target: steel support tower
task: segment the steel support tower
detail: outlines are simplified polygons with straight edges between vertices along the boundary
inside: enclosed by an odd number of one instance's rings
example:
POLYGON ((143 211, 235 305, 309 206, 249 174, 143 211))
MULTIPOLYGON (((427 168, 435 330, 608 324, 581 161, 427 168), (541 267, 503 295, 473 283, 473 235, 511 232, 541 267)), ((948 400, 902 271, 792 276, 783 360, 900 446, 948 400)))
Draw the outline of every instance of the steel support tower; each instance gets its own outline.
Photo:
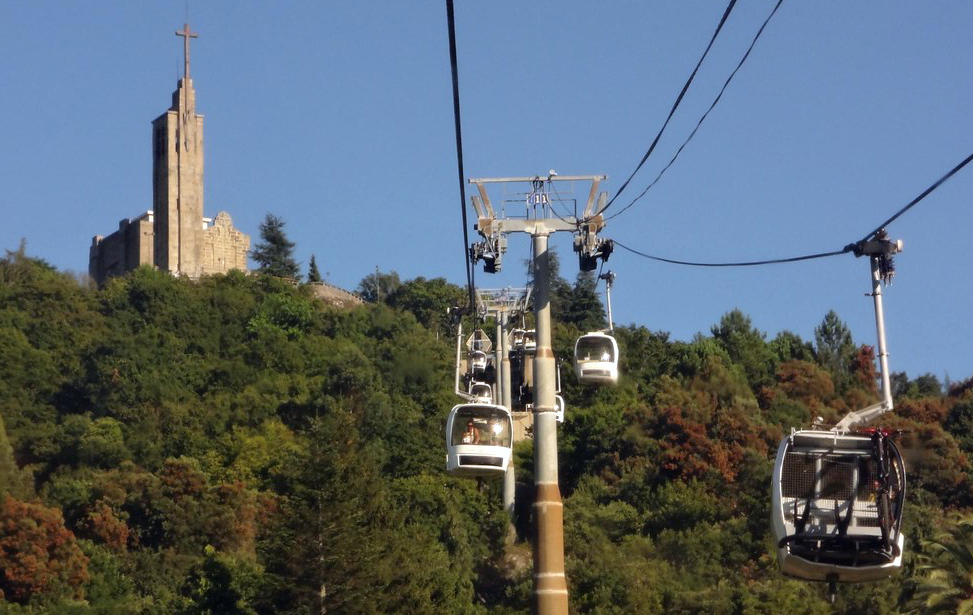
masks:
POLYGON ((479 194, 471 198, 478 217, 476 229, 484 240, 471 247, 472 258, 484 261, 486 271, 495 272, 500 269, 508 232, 524 232, 532 237, 534 283, 533 287, 536 336, 536 349, 534 359, 533 427, 536 500, 533 505, 535 518, 533 611, 539 615, 568 615, 568 592, 564 569, 563 505, 558 483, 557 437, 555 392, 556 382, 556 363, 552 348, 548 239, 553 232, 566 231, 575 234, 575 251, 579 252, 581 267, 587 269, 597 259, 604 244, 596 235, 605 225, 601 212, 607 201, 607 193, 598 194, 598 186, 607 176, 559 176, 552 171, 547 176, 470 179, 469 183, 476 186, 479 194), (559 215, 555 212, 547 188, 554 182, 591 182, 584 215, 559 215), (504 206, 499 215, 495 212, 486 189, 487 184, 524 184, 532 186, 524 199, 525 215, 521 217, 507 216, 504 206))

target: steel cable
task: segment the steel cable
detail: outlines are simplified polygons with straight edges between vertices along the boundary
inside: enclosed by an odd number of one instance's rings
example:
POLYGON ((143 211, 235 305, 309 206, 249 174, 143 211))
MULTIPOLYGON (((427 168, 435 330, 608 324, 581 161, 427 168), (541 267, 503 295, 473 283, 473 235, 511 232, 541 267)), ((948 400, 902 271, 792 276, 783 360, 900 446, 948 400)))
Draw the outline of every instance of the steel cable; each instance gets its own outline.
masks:
POLYGON ((793 257, 735 262, 705 262, 687 261, 655 256, 627 246, 616 240, 613 243, 631 253, 652 260, 678 265, 704 267, 736 267, 755 266, 795 262, 823 258, 854 252, 860 244, 874 237, 891 223, 928 196, 973 160, 972 153, 961 162, 937 180, 915 198, 859 241, 846 245, 843 249, 793 257))
POLYGON ((721 19, 706 48, 686 82, 676 99, 672 107, 666 120, 645 154, 635 169, 618 190, 602 211, 602 213, 607 210, 623 191, 642 167, 652 153, 679 105, 695 77, 704 59, 705 59, 734 6, 737 0, 730 0, 721 19))
POLYGON ((449 47, 452 83, 453 103, 456 143, 459 186, 460 190, 465 262, 471 313, 475 316, 476 306, 473 279, 473 272, 474 266, 471 262, 466 205, 462 139, 457 55, 455 29, 454 8, 453 0, 446 0, 449 42, 449 47))
POLYGON ((784 0, 778 0, 776 5, 758 30, 746 52, 727 79, 713 102, 701 117, 692 131, 670 160, 651 183, 631 202, 607 219, 610 220, 622 214, 638 201, 660 180, 663 175, 672 165, 686 146, 693 138, 702 124, 717 104, 730 83, 747 59, 764 30, 781 5, 784 0))

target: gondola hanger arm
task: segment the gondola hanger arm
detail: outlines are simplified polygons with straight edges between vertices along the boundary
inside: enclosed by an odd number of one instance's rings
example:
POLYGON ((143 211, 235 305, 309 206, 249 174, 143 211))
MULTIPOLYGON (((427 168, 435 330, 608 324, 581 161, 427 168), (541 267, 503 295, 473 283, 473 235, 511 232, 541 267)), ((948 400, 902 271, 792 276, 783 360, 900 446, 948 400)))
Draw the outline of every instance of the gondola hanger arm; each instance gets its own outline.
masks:
POLYGON ((841 433, 846 433, 857 427, 863 426, 873 421, 888 412, 892 411, 894 407, 891 399, 887 401, 883 399, 883 401, 849 413, 834 427, 834 431, 841 433))
POLYGON ((874 240, 861 241, 856 245, 855 256, 869 255, 873 291, 869 294, 873 297, 877 337, 877 346, 881 380, 882 400, 877 403, 849 413, 833 429, 839 433, 846 433, 855 428, 866 425, 894 409, 888 363, 888 353, 886 343, 881 283, 889 283, 894 273, 893 255, 902 251, 904 243, 900 240, 892 242, 883 228, 875 234, 874 240))

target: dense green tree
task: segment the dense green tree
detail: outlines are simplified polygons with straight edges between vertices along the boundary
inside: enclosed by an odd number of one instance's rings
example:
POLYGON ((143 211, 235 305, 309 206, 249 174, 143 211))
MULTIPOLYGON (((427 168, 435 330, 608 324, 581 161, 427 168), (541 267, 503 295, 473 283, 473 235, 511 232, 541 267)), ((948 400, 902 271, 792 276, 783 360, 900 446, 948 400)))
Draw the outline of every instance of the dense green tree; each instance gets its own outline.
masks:
POLYGON ((908 375, 904 372, 892 372, 890 376, 890 382, 893 398, 897 399, 907 394, 909 386, 909 380, 908 375))
POLYGON ((312 322, 313 308, 309 300, 289 293, 275 293, 264 298, 256 313, 250 320, 247 326, 248 331, 254 335, 259 335, 261 331, 273 330, 284 334, 291 339, 299 338, 310 329, 312 322))
POLYGON ((719 324, 712 327, 711 331, 714 337, 726 351, 731 361, 742 365, 751 386, 755 387, 771 383, 776 367, 776 355, 772 348, 765 342, 765 335, 752 326, 750 318, 737 309, 722 316, 719 324))
POLYGON ((597 277, 591 272, 579 272, 574 285, 571 290, 568 303, 564 306, 560 320, 565 323, 573 325, 582 331, 592 331, 599 330, 605 327, 607 322, 604 308, 597 292, 597 277))
POLYGON ((187 599, 187 605, 179 611, 179 615, 258 615, 253 606, 258 598, 262 576, 260 568, 251 561, 220 553, 211 546, 206 546, 204 559, 191 569, 183 585, 182 591, 187 599))
POLYGON ((781 331, 769 344, 772 350, 780 362, 784 362, 792 360, 799 360, 812 363, 815 359, 814 347, 808 342, 802 340, 800 336, 789 331, 781 331))
POLYGON ((381 301, 387 301, 396 291, 400 287, 402 283, 397 272, 393 271, 386 273, 379 272, 376 267, 375 273, 365 276, 360 282, 357 288, 356 292, 366 301, 374 303, 381 301))
POLYGON ((943 393, 943 386, 935 375, 928 373, 921 375, 914 379, 910 380, 904 372, 893 372, 891 376, 893 398, 907 397, 915 399, 930 396, 941 396, 943 393))
POLYGON ((950 397, 961 398, 969 392, 973 391, 973 376, 963 381, 952 383, 947 388, 947 392, 950 397))
POLYGON ((309 263, 307 278, 307 282, 313 284, 319 284, 323 281, 320 273, 317 266, 314 253, 313 255, 312 253, 309 263))
POLYGON ((13 452, 5 428, 2 415, 0 415, 0 499, 9 494, 15 497, 25 497, 28 493, 28 481, 14 459, 13 452))
POLYGON ((295 244, 288 239, 284 231, 285 223, 282 219, 272 214, 268 213, 259 228, 261 240, 251 251, 251 258, 259 264, 258 272, 282 278, 299 279, 299 267, 293 256, 295 244))
POLYGON ((402 284, 384 300, 392 307, 412 313, 421 324, 430 330, 446 337, 451 337, 452 323, 446 311, 449 307, 465 304, 466 290, 441 278, 428 279, 419 277, 402 284))
POLYGON ((85 610, 79 604, 73 609, 65 609, 64 613, 80 613, 84 615, 139 615, 152 611, 150 607, 151 600, 139 595, 133 579, 123 558, 110 550, 89 540, 79 540, 79 544, 88 560, 89 581, 85 587, 85 610))
MULTIPOLYGON (((549 246, 548 253, 548 266, 549 296, 551 304, 552 321, 561 321, 566 310, 572 301, 573 287, 561 274, 561 263, 559 254, 553 246, 549 246)), ((534 269, 535 265, 533 258, 524 262, 526 269, 527 286, 533 286, 535 273, 534 269)))
POLYGON ((369 589, 374 589, 374 578, 367 576, 372 547, 364 530, 362 518, 369 516, 376 492, 374 465, 369 457, 356 457, 353 452, 358 447, 357 436, 346 412, 313 421, 311 430, 312 440, 303 450, 297 464, 289 472, 287 497, 283 501, 283 514, 276 519, 267 542, 261 545, 261 555, 267 566, 270 594, 264 598, 284 613, 320 612, 358 603, 359 613, 374 609, 375 596, 369 596, 369 589), (338 422, 347 433, 340 436, 333 430, 338 422))
POLYGON ((831 373, 833 382, 838 390, 844 392, 851 383, 851 364, 856 352, 855 346, 849 329, 833 310, 828 312, 820 325, 815 328, 815 348, 818 362, 831 373))
POLYGON ((956 402, 949 410, 943 427, 952 434, 966 454, 969 456, 973 455, 973 397, 956 402))
POLYGON ((78 459, 80 463, 93 467, 114 467, 130 457, 131 453, 127 449, 124 439, 122 424, 115 419, 108 417, 103 417, 95 420, 79 439, 77 446, 78 459))

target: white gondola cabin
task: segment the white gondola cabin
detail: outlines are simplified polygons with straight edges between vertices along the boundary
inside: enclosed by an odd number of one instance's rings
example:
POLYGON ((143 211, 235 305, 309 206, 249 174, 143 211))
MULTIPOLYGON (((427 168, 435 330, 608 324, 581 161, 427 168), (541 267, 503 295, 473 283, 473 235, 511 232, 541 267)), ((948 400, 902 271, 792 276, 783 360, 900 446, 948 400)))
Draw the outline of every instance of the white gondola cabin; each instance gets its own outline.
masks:
POLYGON ((446 426, 447 438, 447 471, 454 476, 473 478, 499 478, 505 474, 511 458, 512 436, 512 424, 510 412, 503 406, 489 403, 469 403, 454 406, 449 415, 446 426))
POLYGON ((536 330, 532 329, 524 331, 523 342, 523 348, 524 352, 532 354, 536 352, 536 330))
POLYGON ((565 402, 563 397, 559 395, 555 395, 555 405, 556 411, 555 415, 557 423, 563 423, 565 416, 565 402))
POLYGON ((513 329, 510 334, 510 345, 512 350, 522 349, 524 344, 524 339, 526 332, 524 329, 513 329))
POLYGON ((469 390, 469 394, 474 398, 476 402, 487 403, 493 403, 493 391, 490 384, 482 382, 474 382, 470 384, 469 390))
POLYGON ((618 369, 619 351, 617 342, 613 336, 599 332, 590 332, 578 338, 575 348, 575 373, 579 382, 583 384, 616 384, 618 380, 618 369))
POLYGON ((901 455, 886 433, 877 430, 870 434, 841 434, 836 431, 802 430, 793 433, 782 441, 777 454, 772 489, 772 527, 777 545, 779 566, 784 575, 811 581, 826 581, 830 583, 875 581, 890 577, 901 568, 905 540, 900 529, 905 493, 905 473, 901 455))
POLYGON ((470 369, 475 373, 482 373, 486 370, 488 361, 487 355, 485 352, 478 350, 474 350, 469 353, 469 361, 470 369))

